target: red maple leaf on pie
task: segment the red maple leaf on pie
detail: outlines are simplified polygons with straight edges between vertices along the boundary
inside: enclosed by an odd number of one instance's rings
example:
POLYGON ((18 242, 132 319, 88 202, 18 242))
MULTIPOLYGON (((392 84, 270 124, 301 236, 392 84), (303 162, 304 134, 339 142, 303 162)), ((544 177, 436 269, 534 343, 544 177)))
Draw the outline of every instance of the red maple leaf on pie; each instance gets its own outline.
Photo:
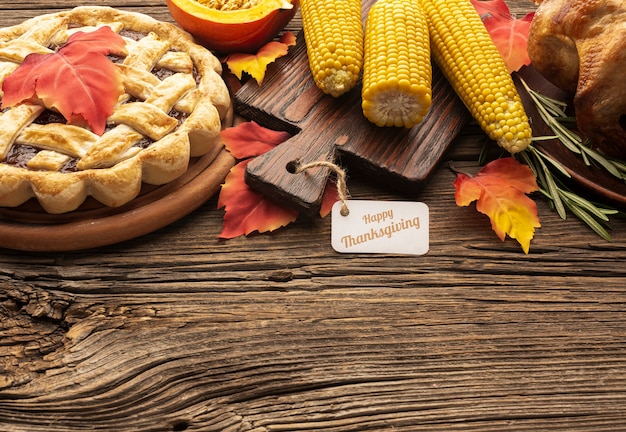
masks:
POLYGON ((531 64, 527 51, 527 44, 528 34, 531 22, 535 12, 530 12, 520 19, 517 19, 512 16, 506 3, 502 0, 470 0, 481 17, 485 26, 490 34, 492 39, 500 52, 510 73, 519 70, 522 66, 531 64))
POLYGON ((458 206, 467 206, 475 200, 477 210, 490 218, 493 229, 501 240, 504 240, 507 234, 518 241, 526 254, 529 250, 530 243, 534 235, 535 228, 540 227, 536 203, 526 195, 538 190, 535 176, 529 167, 520 163, 512 157, 508 157, 495 160, 484 166, 476 176, 472 177, 463 173, 458 173, 454 185, 456 189, 455 199, 458 206))
POLYGON ((107 56, 109 53, 125 54, 125 40, 106 26, 92 32, 77 32, 68 39, 67 43, 55 52, 44 54, 34 53, 27 55, 21 65, 4 80, 2 88, 4 94, 2 98, 2 108, 15 105, 25 101, 41 103, 48 108, 60 112, 69 124, 88 125, 94 133, 101 135, 105 129, 107 117, 112 114, 113 109, 124 89, 120 72, 107 56))
MULTIPOLYGON (((245 181, 245 172, 247 163, 253 158, 266 152, 283 142, 291 136, 289 133, 264 128, 254 121, 249 121, 224 130, 221 135, 226 147, 239 162, 232 168, 222 185, 218 199, 218 208, 225 208, 223 229, 219 237, 228 239, 243 235, 247 235, 255 231, 262 233, 275 230, 295 221, 299 215, 298 211, 281 204, 250 188, 245 181)), ((329 212, 337 198, 336 186, 331 183, 325 190, 320 216, 325 217, 329 212)))

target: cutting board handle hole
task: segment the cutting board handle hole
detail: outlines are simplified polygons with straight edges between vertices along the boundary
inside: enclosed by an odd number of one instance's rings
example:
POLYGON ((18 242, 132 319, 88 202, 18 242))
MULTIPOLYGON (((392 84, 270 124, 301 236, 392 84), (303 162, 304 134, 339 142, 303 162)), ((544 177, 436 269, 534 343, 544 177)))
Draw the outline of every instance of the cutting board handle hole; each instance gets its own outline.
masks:
POLYGON ((300 164, 299 160, 295 159, 297 160, 293 160, 287 163, 285 167, 287 171, 288 172, 292 174, 296 174, 300 165, 300 164))

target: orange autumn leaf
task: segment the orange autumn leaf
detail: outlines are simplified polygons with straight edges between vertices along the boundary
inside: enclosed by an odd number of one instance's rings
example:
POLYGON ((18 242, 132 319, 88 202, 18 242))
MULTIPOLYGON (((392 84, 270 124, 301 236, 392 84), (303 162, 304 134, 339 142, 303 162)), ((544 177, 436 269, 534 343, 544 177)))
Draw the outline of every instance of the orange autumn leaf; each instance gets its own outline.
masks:
POLYGON ((528 34, 531 22, 535 12, 530 12, 520 19, 516 19, 511 15, 508 7, 503 0, 470 0, 481 17, 485 26, 490 34, 492 39, 500 52, 510 73, 517 71, 524 65, 529 65, 530 61, 527 50, 527 44, 528 34))
POLYGON ((477 210, 490 218, 492 227, 500 239, 504 240, 507 234, 518 241, 525 253, 528 253, 535 229, 541 226, 539 220, 536 203, 526 195, 539 189, 533 171, 527 166, 520 163, 512 157, 497 159, 483 167, 477 175, 473 177, 459 172, 454 184, 456 190, 455 197, 457 206, 467 206, 475 200, 477 210))
POLYGON ((267 66, 272 63, 277 59, 287 54, 289 46, 296 45, 296 39, 292 32, 286 31, 279 41, 273 41, 269 42, 259 49, 259 51, 255 54, 234 53, 229 55, 226 59, 226 63, 231 71, 237 78, 241 80, 244 72, 252 76, 260 86, 264 79, 267 66))
POLYGON ((107 117, 111 115, 120 95, 125 93, 119 69, 106 57, 110 53, 125 53, 125 40, 106 26, 92 32, 77 32, 70 37, 65 45, 55 52, 46 54, 34 53, 26 56, 22 64, 3 81, 3 88, 2 108, 26 101, 40 102, 49 109, 58 110, 70 124, 87 125, 99 136, 105 129, 107 117))

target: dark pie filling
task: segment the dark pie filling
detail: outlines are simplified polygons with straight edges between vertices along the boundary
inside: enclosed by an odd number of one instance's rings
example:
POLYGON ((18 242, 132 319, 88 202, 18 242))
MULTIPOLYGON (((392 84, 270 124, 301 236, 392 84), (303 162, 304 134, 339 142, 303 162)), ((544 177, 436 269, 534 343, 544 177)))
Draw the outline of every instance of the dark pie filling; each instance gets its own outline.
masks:
POLYGON ((23 168, 26 168, 28 163, 40 150, 31 146, 25 145, 13 145, 10 149, 4 162, 5 164, 12 165, 23 168))
MULTIPOLYGON (((26 145, 14 145, 9 151, 6 158, 2 163, 22 168, 27 168, 28 162, 41 150, 32 146, 26 145)), ((33 122, 39 124, 61 123, 66 124, 65 118, 57 112, 50 110, 44 110, 33 122)), ((77 166, 78 159, 72 157, 59 171, 63 173, 74 172, 78 171, 77 166)), ((176 73, 171 70, 163 68, 155 68, 150 72, 161 80, 176 73)), ((136 40, 141 39, 146 34, 130 30, 123 30, 120 35, 136 40)), ((179 125, 187 118, 188 114, 174 109, 167 114, 171 117, 177 119, 179 125)), ((149 138, 145 137, 134 144, 134 147, 139 147, 144 149, 150 146, 154 141, 149 138)), ((112 55, 107 56, 115 63, 119 63, 123 61, 123 57, 112 55)), ((193 76, 199 83, 200 77, 194 67, 193 76)), ((111 129, 115 125, 108 125, 105 132, 111 129)), ((126 102, 136 101, 133 98, 126 102)))

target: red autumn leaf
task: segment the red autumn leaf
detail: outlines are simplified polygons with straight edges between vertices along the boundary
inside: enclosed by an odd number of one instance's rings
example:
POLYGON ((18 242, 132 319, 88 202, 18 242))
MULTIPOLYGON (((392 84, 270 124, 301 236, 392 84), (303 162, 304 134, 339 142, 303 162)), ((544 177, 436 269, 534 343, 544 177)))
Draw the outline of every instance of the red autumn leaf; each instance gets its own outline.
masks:
POLYGON ((125 53, 125 40, 106 26, 92 32, 78 32, 72 35, 64 46, 54 53, 44 54, 30 53, 18 68, 3 81, 3 90, 2 107, 12 106, 25 101, 39 101, 48 108, 56 110, 62 114, 69 123, 89 126, 98 136, 104 132, 107 117, 112 114, 114 106, 124 91, 121 75, 118 68, 105 56, 110 53, 125 53))
POLYGON ((267 198, 263 195, 251 189, 245 182, 244 177, 247 163, 251 160, 246 160, 234 166, 227 176, 225 182, 222 186, 218 200, 218 208, 224 207, 225 211, 223 229, 219 237, 228 239, 243 235, 247 235, 255 231, 262 233, 275 230, 297 220, 299 212, 295 210, 281 205, 267 198))
POLYGON ((270 150, 290 137, 289 133, 282 131, 275 131, 261 126, 257 123, 253 121, 250 121, 241 123, 235 127, 228 128, 221 132, 221 137, 224 142, 227 149, 236 159, 240 160, 260 155, 270 150))
POLYGON ((320 209, 320 215, 323 219, 330 213, 335 202, 339 201, 338 189, 336 183, 332 182, 328 182, 326 186, 322 199, 322 203, 320 209))
POLYGON ((507 234, 518 241, 525 253, 528 253, 535 229, 540 227, 536 203, 526 195, 538 190, 535 176, 529 167, 518 162, 512 157, 497 159, 483 167, 477 175, 473 177, 459 172, 454 183, 456 189, 455 198, 457 206, 468 206, 471 202, 476 201, 476 209, 490 218, 493 229, 501 240, 504 240, 507 234))
POLYGON ((255 79, 260 86, 265 76, 265 73, 268 65, 277 59, 287 54, 289 46, 296 45, 296 39, 292 32, 286 31, 279 41, 272 41, 261 47, 256 54, 233 53, 226 58, 226 62, 230 70, 241 80, 243 76, 243 72, 247 73, 255 79))
POLYGON ((474 7, 482 18, 489 15, 493 15, 510 16, 510 11, 507 4, 502 0, 471 0, 474 7))
POLYGON ((296 220, 298 214, 296 210, 283 206, 253 190, 247 185, 244 178, 246 166, 250 159, 264 153, 289 138, 291 134, 264 128, 252 120, 224 130, 221 135, 226 147, 237 160, 245 159, 232 168, 221 188, 218 200, 218 208, 225 208, 223 231, 218 237, 228 239, 243 235, 247 235, 255 231, 261 233, 275 230, 296 220))
POLYGON ((476 0, 470 0, 481 17, 484 24, 501 54, 510 73, 518 70, 524 65, 530 65, 530 60, 527 51, 527 40, 531 21, 534 16, 534 12, 530 12, 521 19, 517 19, 512 16, 506 3, 502 0, 490 0, 486 1, 476 0))

